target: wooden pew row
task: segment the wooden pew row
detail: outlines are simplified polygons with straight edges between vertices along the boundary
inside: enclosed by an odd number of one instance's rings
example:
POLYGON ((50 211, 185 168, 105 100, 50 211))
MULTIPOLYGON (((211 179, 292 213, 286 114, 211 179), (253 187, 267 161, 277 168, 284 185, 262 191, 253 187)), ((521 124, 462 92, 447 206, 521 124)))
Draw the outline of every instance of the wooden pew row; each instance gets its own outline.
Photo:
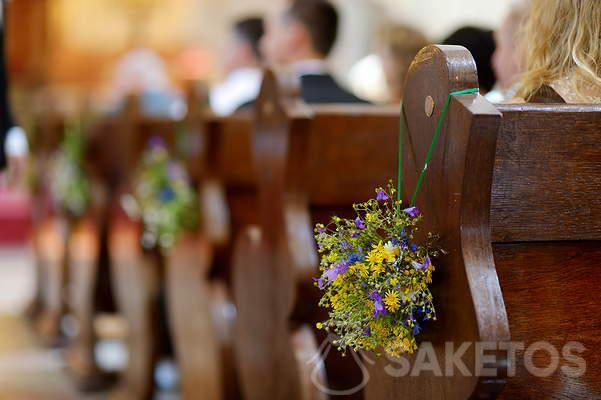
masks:
POLYGON ((361 370, 352 356, 341 358, 334 348, 325 360, 326 371, 314 370, 316 366, 309 362, 326 338, 321 332, 315 332, 314 324, 325 316, 317 307, 318 293, 312 282, 317 273, 318 260, 313 235, 314 222, 326 222, 332 214, 348 215, 353 201, 370 198, 376 187, 387 182, 396 169, 396 146, 382 145, 396 142, 398 135, 398 109, 394 107, 354 106, 304 106, 282 98, 275 76, 267 70, 257 105, 256 125, 252 144, 254 167, 257 172, 259 192, 259 225, 247 228, 238 239, 234 261, 234 290, 238 313, 236 336, 236 352, 243 391, 247 399, 323 399, 332 394, 344 394, 345 398, 361 398, 361 370), (299 339, 311 344, 312 349, 303 359, 296 356, 293 345, 299 339), (324 391, 328 386, 332 392, 324 391))
MULTIPOLYGON (((431 343, 444 371, 445 342, 473 344, 462 357, 471 372, 469 377, 452 368, 453 376, 438 376, 424 371, 416 377, 396 376, 389 370, 400 362, 366 355, 377 363, 369 368, 370 379, 365 390, 366 399, 426 398, 516 398, 592 398, 601 393, 599 360, 596 354, 599 300, 592 293, 597 282, 595 255, 599 252, 599 176, 601 172, 599 145, 600 110, 598 106, 493 106, 476 94, 453 97, 442 135, 428 169, 427 179, 417 203, 426 215, 424 229, 442 234, 442 246, 450 253, 437 262, 434 291, 440 320, 428 325, 420 340, 431 343), (527 346, 540 339, 557 345, 579 339, 588 350, 581 355, 589 367, 583 376, 574 376, 559 369, 549 378, 532 378, 522 360, 511 360, 506 349, 510 340, 524 341, 527 346), (476 342, 493 342, 498 347, 492 351, 476 350, 476 342), (487 354, 495 356, 476 368, 473 363, 487 354), (494 369, 494 375, 479 376, 486 368, 494 369), (559 160, 564 167, 578 172, 573 175, 555 163, 559 160), (516 376, 511 376, 512 364, 517 366, 516 376)), ((235 298, 239 308, 236 347, 243 389, 248 398, 302 398, 300 375, 292 358, 289 334, 299 321, 293 319, 297 310, 305 308, 303 323, 316 315, 302 284, 317 271, 315 250, 310 242, 311 222, 327 222, 332 211, 340 214, 354 202, 366 199, 396 171, 396 156, 398 115, 371 116, 381 137, 364 135, 368 130, 355 129, 365 117, 355 110, 339 110, 338 121, 326 110, 295 113, 278 100, 275 79, 266 79, 258 105, 258 120, 253 145, 254 161, 258 172, 261 219, 260 229, 247 229, 238 241, 234 266, 235 298), (361 168, 352 168, 358 159, 361 168)), ((406 107, 411 135, 405 134, 404 169, 406 175, 404 194, 412 193, 436 124, 449 92, 477 87, 477 75, 472 57, 463 47, 428 47, 415 59, 407 86, 406 107), (428 116, 427 96, 434 101, 434 113, 428 116)))
MULTIPOLYGON (((372 380, 366 389, 367 399, 420 398, 502 398, 507 399, 560 398, 580 399, 600 397, 601 391, 601 372, 597 335, 601 322, 597 311, 601 304, 598 297, 590 294, 600 282, 599 267, 601 204, 599 199, 601 168, 601 107, 533 104, 492 106, 479 95, 462 95, 452 99, 444 130, 428 168, 427 183, 418 197, 417 203, 426 216, 424 229, 442 234, 442 245, 450 253, 438 261, 434 293, 437 303, 439 320, 426 328, 422 340, 432 343, 443 373, 445 369, 445 342, 452 342, 456 350, 462 342, 472 343, 463 359, 471 374, 464 377, 456 368, 454 376, 436 376, 432 373, 395 378, 383 371, 388 361, 380 360, 370 369, 372 380), (544 347, 533 354, 520 350, 511 357, 510 340, 533 351, 541 340, 547 342, 558 351, 544 347), (535 376, 529 356, 538 369, 552 366, 547 376, 535 376), (582 343, 587 350, 575 346, 567 357, 563 346, 573 341, 582 343), (588 367, 581 374, 573 372, 578 365, 574 357, 580 357, 588 367), (476 350, 477 341, 493 344, 476 350)), ((478 86, 473 58, 463 49, 442 46, 425 48, 413 63, 407 83, 405 101, 409 127, 403 141, 409 144, 404 151, 405 193, 412 193, 417 181, 417 170, 423 161, 434 131, 434 126, 449 92, 478 86), (426 96, 434 98, 435 112, 430 119, 423 110, 426 96)))

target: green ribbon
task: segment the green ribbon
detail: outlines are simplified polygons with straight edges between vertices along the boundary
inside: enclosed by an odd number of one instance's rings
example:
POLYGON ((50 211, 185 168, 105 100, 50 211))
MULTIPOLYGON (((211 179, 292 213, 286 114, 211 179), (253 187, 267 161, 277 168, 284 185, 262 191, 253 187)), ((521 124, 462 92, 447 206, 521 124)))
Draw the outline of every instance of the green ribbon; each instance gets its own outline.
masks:
MULTIPOLYGON (((451 92, 449 93, 440 117, 433 137, 428 150, 425 161, 423 166, 414 192, 411 200, 410 207, 414 206, 415 200, 423 182, 424 177, 432 156, 439 137, 443 122, 448 110, 452 96, 467 94, 479 92, 479 88, 471 88, 473 89, 468 89, 451 92)), ((402 190, 403 172, 402 167, 403 145, 403 137, 405 121, 406 120, 404 106, 403 102, 401 100, 400 107, 400 128, 398 165, 397 190, 397 199, 400 201, 402 197, 402 190)))

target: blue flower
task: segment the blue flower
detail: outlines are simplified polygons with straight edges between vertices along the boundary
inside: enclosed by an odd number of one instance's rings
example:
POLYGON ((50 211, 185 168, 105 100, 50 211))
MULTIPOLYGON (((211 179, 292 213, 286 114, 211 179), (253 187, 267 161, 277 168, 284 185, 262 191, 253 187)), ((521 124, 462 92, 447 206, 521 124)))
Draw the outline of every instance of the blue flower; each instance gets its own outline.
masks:
POLYGON ((371 334, 371 329, 368 327, 366 327, 363 331, 363 335, 367 337, 369 337, 371 334))
POLYGON ((358 253, 353 253, 348 256, 347 261, 350 264, 354 264, 362 260, 362 255, 358 253))
POLYGON ((420 325, 416 322, 414 322, 413 332, 413 336, 417 336, 421 331, 421 329, 420 325))
POLYGON ((376 200, 377 199, 379 201, 386 201, 390 199, 390 198, 384 190, 378 188, 376 200))
POLYGON ((417 207, 413 206, 414 207, 407 208, 402 211, 404 212, 410 216, 412 218, 416 218, 420 215, 420 211, 417 207))
POLYGON ((413 244, 412 243, 409 247, 411 251, 415 252, 417 249, 417 245, 413 244))
POLYGON ((357 217, 354 222, 355 222, 355 226, 359 229, 363 230, 367 228, 366 227, 363 220, 359 217, 357 217))
POLYGON ((167 203, 171 201, 175 198, 175 193, 173 189, 169 186, 165 186, 159 191, 158 196, 159 201, 163 203, 167 203))

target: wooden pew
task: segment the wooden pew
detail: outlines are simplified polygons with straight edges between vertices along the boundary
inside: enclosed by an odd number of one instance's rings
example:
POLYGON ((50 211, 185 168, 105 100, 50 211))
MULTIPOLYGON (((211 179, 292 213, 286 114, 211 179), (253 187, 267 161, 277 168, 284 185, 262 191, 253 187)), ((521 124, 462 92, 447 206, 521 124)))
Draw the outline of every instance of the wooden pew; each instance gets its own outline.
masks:
POLYGON ((327 222, 333 213, 348 214, 354 201, 370 198, 376 187, 387 182, 396 169, 396 146, 380 146, 395 141, 398 134, 398 112, 397 108, 366 106, 330 106, 308 107, 282 100, 275 77, 267 71, 257 105, 257 118, 253 141, 253 157, 259 183, 259 226, 247 228, 238 239, 234 261, 234 290, 238 313, 236 336, 236 351, 244 395, 249 399, 324 399, 330 394, 342 394, 347 398, 361 398, 361 371, 353 356, 342 358, 333 351, 326 360, 326 370, 309 362, 316 354, 319 342, 325 343, 323 334, 314 332, 313 325, 325 316, 317 307, 318 293, 312 281, 318 273, 318 259, 313 237, 313 223, 327 222), (299 342, 305 345, 305 354, 299 354, 294 348, 299 342), (323 391, 324 386, 332 392, 323 391))
MULTIPOLYGON (((443 374, 446 368, 444 354, 445 342, 451 342, 456 350, 464 341, 472 344, 462 358, 470 375, 465 376, 451 364, 455 376, 438 376, 430 371, 410 376, 410 372, 396 378, 386 367, 400 370, 400 362, 380 359, 370 368, 371 378, 366 391, 366 399, 485 398, 521 399, 546 398, 595 399, 601 395, 601 364, 598 350, 601 302, 595 290, 601 283, 599 255, 601 251, 601 186, 601 106, 533 104, 492 106, 476 93, 452 98, 442 134, 434 152, 417 204, 425 215, 424 229, 442 234, 442 245, 449 253, 436 262, 434 293, 439 319, 424 328, 420 350, 425 352, 427 342, 431 344, 443 374), (533 376, 530 359, 538 369, 551 366, 548 376, 533 376), (566 354, 563 346, 572 341, 580 342, 586 350, 576 347, 566 354), (508 350, 510 341, 525 344, 526 350, 508 350), (540 341, 547 341, 555 350, 535 345, 540 341), (578 374, 579 360, 586 364, 586 372, 578 374), (487 346, 476 349, 475 342, 489 342, 487 346)), ((406 88, 405 102, 408 125, 404 138, 405 195, 412 193, 438 118, 449 92, 477 87, 477 74, 472 57, 464 48, 430 46, 422 51, 411 66, 406 88), (430 95, 435 105, 431 118, 424 111, 424 105, 430 95)), ((408 359, 413 372, 420 353, 408 359)))

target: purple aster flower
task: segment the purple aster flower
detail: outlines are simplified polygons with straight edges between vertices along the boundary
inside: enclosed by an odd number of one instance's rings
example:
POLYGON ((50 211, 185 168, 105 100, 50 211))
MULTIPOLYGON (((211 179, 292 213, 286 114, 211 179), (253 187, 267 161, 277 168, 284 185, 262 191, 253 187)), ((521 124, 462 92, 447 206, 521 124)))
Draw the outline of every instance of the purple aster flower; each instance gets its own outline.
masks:
POLYGON ((386 201, 390 199, 390 198, 384 190, 380 189, 377 191, 377 195, 376 199, 379 201, 386 201))
POLYGON ((363 230, 367 228, 366 227, 363 220, 359 217, 357 217, 354 222, 355 222, 355 226, 359 229, 363 230))
POLYGON ((387 315, 388 313, 384 306, 380 293, 376 290, 375 290, 370 293, 370 298, 375 301, 374 302, 374 309, 373 314, 375 319, 376 318, 381 315, 387 315))
POLYGON ((327 278, 327 281, 330 282, 334 280, 340 275, 344 274, 347 270, 349 266, 349 265, 346 261, 342 261, 342 262, 336 264, 332 266, 332 267, 325 271, 321 279, 327 278))
POLYGON ((185 180, 186 178, 186 173, 182 165, 176 162, 170 162, 168 165, 168 175, 169 179, 177 180, 178 179, 185 180))
POLYGON ((165 143, 161 137, 157 135, 153 135, 153 136, 149 138, 148 144, 151 149, 162 148, 166 148, 165 143))
POLYGON ((426 258, 425 258, 423 266, 424 266, 424 269, 426 269, 430 266, 432 265, 431 261, 429 257, 430 256, 426 256, 426 258))
POLYGON ((421 331, 421 329, 420 325, 416 322, 414 322, 413 332, 413 336, 417 336, 421 331))
POLYGON ((317 279, 318 278, 313 278, 313 281, 318 283, 317 284, 318 288, 321 290, 323 289, 325 285, 325 281, 321 278, 317 279))
POLYGON ((420 214, 420 210, 417 207, 413 206, 414 207, 407 208, 403 210, 403 211, 411 217, 413 218, 417 218, 420 214))
POLYGON ((419 263, 415 261, 412 261, 412 266, 417 270, 421 270, 425 269, 424 264, 419 263))

